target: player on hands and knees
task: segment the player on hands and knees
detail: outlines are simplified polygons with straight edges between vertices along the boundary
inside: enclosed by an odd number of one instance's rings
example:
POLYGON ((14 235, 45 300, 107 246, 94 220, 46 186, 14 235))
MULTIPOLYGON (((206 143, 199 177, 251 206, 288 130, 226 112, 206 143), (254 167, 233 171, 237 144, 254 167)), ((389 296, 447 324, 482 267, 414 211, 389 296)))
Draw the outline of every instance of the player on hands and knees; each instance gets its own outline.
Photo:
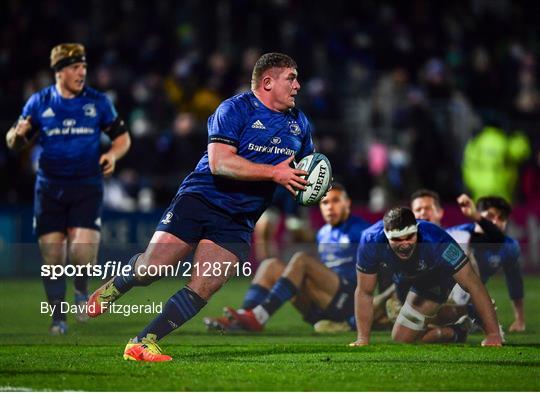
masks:
MULTIPOLYGON (((50 65, 55 74, 55 84, 32 95, 25 105, 20 118, 6 134, 8 148, 18 150, 37 140, 43 149, 39 159, 39 168, 35 184, 34 225, 44 265, 63 265, 68 261, 75 265, 95 264, 100 238, 101 215, 103 194, 103 177, 113 174, 116 161, 126 153, 130 145, 130 139, 127 129, 109 99, 103 94, 85 85, 87 70, 85 49, 81 44, 67 43, 55 46, 50 52, 50 65), (104 153, 100 152, 100 136, 103 131, 112 139, 111 149, 104 153)), ((67 327, 65 314, 61 312, 60 304, 65 301, 66 283, 64 276, 54 279, 42 276, 48 302, 53 308, 51 334, 65 334, 67 327)), ((77 276, 74 281, 75 287, 75 302, 79 311, 88 299, 87 276, 77 276)), ((79 313, 77 317, 81 322, 87 318, 86 313, 79 313)))
MULTIPOLYGON (((439 226, 441 225, 441 221, 444 214, 444 210, 441 205, 439 194, 437 192, 427 189, 419 189, 411 195, 410 200, 411 209, 413 212, 417 220, 423 220, 431 222, 439 226)), ((390 320, 395 321, 398 315, 409 289, 408 284, 402 284, 392 296, 387 300, 386 307, 390 320)))
MULTIPOLYGON (((472 268, 465 254, 456 242, 443 230, 436 225, 425 221, 417 222, 413 212, 407 208, 399 207, 388 210, 383 219, 364 231, 357 253, 358 284, 355 295, 356 299, 355 308, 358 338, 351 346, 369 345, 373 314, 373 293, 376 285, 377 273, 380 263, 387 263, 394 272, 394 278, 397 286, 404 283, 410 283, 410 289, 392 330, 392 337, 395 341, 409 343, 414 342, 424 336, 429 319, 434 317, 440 307, 446 300, 450 290, 455 282, 468 289, 474 304, 483 320, 486 336, 481 345, 494 346, 502 345, 495 311, 486 289, 472 268)), ((456 327, 447 341, 460 341, 460 329, 456 327)))
POLYGON ((128 343, 124 352, 124 360, 161 361, 171 360, 171 356, 163 355, 156 342, 192 318, 236 270, 226 268, 226 263, 243 263, 247 260, 254 224, 269 204, 277 183, 293 194, 304 189, 307 182, 303 177, 308 173, 291 167, 292 161, 313 153, 310 124, 304 114, 295 107, 295 98, 300 88, 296 63, 288 56, 277 53, 268 53, 260 57, 252 72, 252 91, 240 94, 224 101, 208 119, 208 149, 193 172, 182 182, 177 194, 165 212, 145 252, 132 257, 129 263, 135 273, 116 277, 97 290, 88 301, 95 309, 91 316, 97 316, 107 310, 107 302, 114 301, 135 286, 147 285, 158 278, 141 275, 140 266, 175 266, 194 251, 194 265, 211 261, 220 267, 219 272, 206 276, 202 269, 193 269, 189 283, 167 301, 162 313, 128 343))

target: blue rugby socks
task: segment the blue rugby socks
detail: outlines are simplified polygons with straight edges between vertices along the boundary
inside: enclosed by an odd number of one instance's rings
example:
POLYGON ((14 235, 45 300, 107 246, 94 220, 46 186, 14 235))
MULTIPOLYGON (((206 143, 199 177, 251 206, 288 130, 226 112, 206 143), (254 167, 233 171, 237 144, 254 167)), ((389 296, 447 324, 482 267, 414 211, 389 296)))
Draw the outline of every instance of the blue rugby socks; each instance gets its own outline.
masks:
POLYGON ((137 260, 141 253, 138 253, 133 256, 128 263, 131 267, 126 275, 119 275, 114 278, 113 283, 115 287, 119 292, 124 293, 128 291, 135 286, 142 285, 137 279, 135 273, 135 264, 137 260))
POLYGON ((60 276, 53 280, 49 277, 42 277, 46 295, 49 305, 53 306, 53 313, 52 317, 53 321, 66 321, 66 314, 61 312, 61 303, 65 301, 66 289, 66 281, 65 276, 60 276))
POLYGON ((275 313, 283 304, 294 296, 295 296, 298 290, 290 280, 284 277, 281 277, 272 288, 268 296, 261 304, 252 309, 254 316, 260 324, 265 324, 271 315, 275 313))
POLYGON ((260 304, 265 300, 269 293, 269 290, 258 284, 252 284, 249 288, 244 297, 242 308, 245 309, 251 309, 260 304))
POLYGON ((83 273, 83 276, 75 276, 74 280, 75 296, 75 300, 76 302, 85 301, 88 299, 88 275, 85 273, 83 273))
POLYGON ((188 321, 200 311, 205 306, 207 302, 187 286, 172 296, 167 302, 162 313, 158 316, 137 336, 137 342, 151 333, 156 336, 157 341, 188 321))

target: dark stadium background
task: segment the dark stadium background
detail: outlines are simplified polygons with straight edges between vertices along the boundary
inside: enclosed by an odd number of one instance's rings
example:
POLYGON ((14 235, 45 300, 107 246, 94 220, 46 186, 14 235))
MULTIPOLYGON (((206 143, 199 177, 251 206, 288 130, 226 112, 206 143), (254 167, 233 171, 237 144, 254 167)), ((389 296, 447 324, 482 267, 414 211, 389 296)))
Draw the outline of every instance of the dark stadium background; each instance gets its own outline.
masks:
MULTIPOLYGON (((527 136, 530 153, 517 166, 519 178, 514 194, 515 211, 509 232, 521 241, 527 271, 540 271, 540 164, 539 15, 535 2, 490 0, 440 2, 422 1, 391 2, 373 1, 345 2, 219 0, 138 2, 133 0, 76 2, 51 0, 39 2, 4 1, 0 6, 0 125, 6 133, 30 94, 51 83, 53 76, 47 65, 50 48, 61 42, 81 42, 87 47, 89 64, 88 85, 107 92, 124 118, 128 121, 133 143, 129 154, 118 163, 114 178, 107 180, 104 243, 145 244, 163 208, 167 205, 183 177, 192 169, 206 146, 205 120, 223 99, 248 88, 251 68, 257 56, 268 51, 283 51, 298 61, 302 88, 297 104, 313 121, 317 148, 332 160, 335 177, 349 189, 357 211, 374 220, 385 207, 406 202, 411 192, 423 186, 440 192, 448 212, 444 224, 457 224, 463 221, 453 201, 465 189, 461 169, 464 146, 486 124, 495 124, 510 133, 518 130, 527 136)), ((31 232, 31 211, 36 149, 17 155, 7 150, 4 137, 0 143, 0 247, 35 242, 31 232)), ((35 272, 40 259, 32 267, 1 263, 0 276, 35 272)), ((311 213, 315 227, 322 222, 315 208, 311 213)))

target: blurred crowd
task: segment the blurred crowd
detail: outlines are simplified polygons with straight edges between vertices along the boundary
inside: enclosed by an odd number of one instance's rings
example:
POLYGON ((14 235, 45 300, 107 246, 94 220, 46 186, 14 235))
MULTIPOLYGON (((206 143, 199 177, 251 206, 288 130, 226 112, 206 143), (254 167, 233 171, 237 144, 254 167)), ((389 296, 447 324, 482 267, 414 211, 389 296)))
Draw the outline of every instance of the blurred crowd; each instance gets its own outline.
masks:
MULTIPOLYGON (((382 1, 340 2, 273 0, 158 1, 152 2, 90 0, 84 3, 56 0, 21 2, 10 0, 0 5, 0 122, 5 132, 18 117, 25 100, 34 92, 54 82, 48 59, 50 48, 61 42, 82 42, 87 48, 89 67, 88 85, 108 93, 129 126, 133 143, 129 154, 119 163, 114 177, 106 181, 106 205, 117 210, 148 210, 168 203, 184 176, 191 171, 206 148, 206 119, 223 99, 249 88, 252 66, 260 54, 277 50, 291 55, 299 65, 301 92, 297 104, 312 120, 317 149, 328 156, 333 165, 335 179, 345 184, 354 200, 378 210, 406 197, 419 186, 434 189, 448 202, 465 190, 476 196, 497 193, 516 203, 538 201, 540 190, 540 125, 539 60, 540 28, 535 18, 534 3, 499 0, 386 2, 382 1)), ((32 199, 33 175, 38 150, 25 151, 21 156, 8 151, 3 140, 0 144, 0 203, 29 203, 32 199)))

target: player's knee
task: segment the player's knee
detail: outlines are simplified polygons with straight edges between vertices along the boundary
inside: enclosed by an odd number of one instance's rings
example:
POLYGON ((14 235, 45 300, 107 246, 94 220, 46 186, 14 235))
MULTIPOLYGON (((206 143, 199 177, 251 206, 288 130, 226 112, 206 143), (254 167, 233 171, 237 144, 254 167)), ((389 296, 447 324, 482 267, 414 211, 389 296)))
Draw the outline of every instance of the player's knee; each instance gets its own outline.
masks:
POLYGON ((94 264, 97 254, 97 250, 94 245, 84 244, 78 244, 71 247, 69 251, 69 259, 72 264, 79 265, 94 264))
POLYGON ((309 264, 311 257, 305 252, 298 252, 294 254, 289 263, 289 268, 292 270, 296 270, 305 269, 309 264))
POLYGON ((410 337, 413 335, 407 334, 402 334, 400 327, 404 327, 418 333, 418 335, 425 330, 426 323, 428 316, 425 315, 411 306, 408 302, 405 302, 398 315, 396 321, 396 325, 392 332, 392 339, 397 342, 411 342, 415 341, 415 337, 410 337))
POLYGON ((42 247, 41 252, 43 260, 43 265, 60 265, 64 264, 65 260, 65 255, 66 255, 64 247, 56 246, 50 246, 46 247, 42 247))
POLYGON ((258 268, 255 276, 252 281, 253 284, 258 284, 266 287, 270 287, 274 285, 274 284, 282 274, 285 268, 285 264, 281 260, 277 258, 269 258, 262 261, 258 268))
POLYGON ((276 258, 269 258, 262 261, 258 270, 259 271, 260 270, 264 275, 279 276, 280 276, 283 271, 285 267, 285 265, 280 259, 276 258))

